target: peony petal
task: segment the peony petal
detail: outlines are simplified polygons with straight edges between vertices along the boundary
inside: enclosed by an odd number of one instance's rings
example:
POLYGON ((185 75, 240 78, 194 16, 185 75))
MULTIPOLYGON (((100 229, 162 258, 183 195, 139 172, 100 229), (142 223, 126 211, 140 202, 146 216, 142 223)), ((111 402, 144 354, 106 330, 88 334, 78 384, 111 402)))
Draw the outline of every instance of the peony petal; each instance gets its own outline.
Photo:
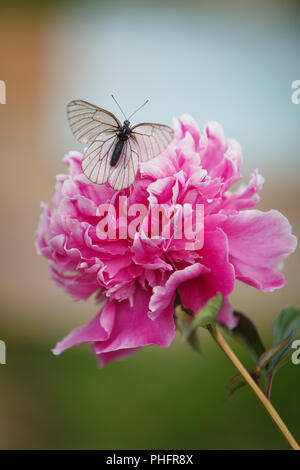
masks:
POLYGON ((93 351, 97 356, 101 365, 109 362, 113 359, 127 356, 147 345, 169 346, 175 335, 175 324, 173 318, 173 305, 166 308, 160 317, 155 320, 151 320, 148 315, 148 308, 151 292, 143 290, 141 287, 137 287, 135 292, 133 305, 131 307, 128 300, 118 302, 114 300, 110 300, 91 322, 84 326, 76 329, 54 347, 53 353, 57 355, 70 347, 79 345, 88 342, 94 342, 93 347, 93 351))
POLYGON ((248 186, 244 187, 240 187, 236 193, 226 195, 224 200, 221 202, 220 207, 222 210, 239 211, 245 209, 249 209, 257 205, 260 200, 260 198, 257 193, 262 189, 264 182, 264 178, 255 170, 252 175, 248 186))
POLYGON ((146 291, 137 285, 135 292, 133 305, 130 306, 129 301, 125 300, 121 302, 111 301, 114 302, 115 314, 115 321, 113 329, 109 338, 105 341, 97 341, 94 346, 94 350, 97 355, 122 349, 127 349, 138 348, 149 345, 169 346, 175 335, 175 324, 173 318, 173 303, 166 308, 157 319, 151 320, 148 315, 149 303, 151 292, 150 290, 146 291))
POLYGON ((191 116, 187 114, 183 114, 180 118, 179 120, 175 119, 174 118, 175 138, 178 139, 183 139, 186 135, 186 133, 188 133, 192 136, 194 143, 194 148, 197 152, 199 149, 200 131, 196 122, 191 116))
POLYGON ((51 249, 49 249, 48 244, 45 237, 48 237, 50 230, 51 211, 49 205, 45 204, 46 203, 41 203, 42 212, 40 216, 38 227, 36 234, 36 249, 39 255, 44 255, 48 260, 51 256, 51 249))
POLYGON ((153 294, 150 300, 149 309, 150 309, 149 316, 153 319, 159 317, 160 315, 169 304, 173 305, 174 300, 175 292, 178 286, 190 279, 195 278, 210 271, 209 269, 202 265, 198 263, 195 264, 184 269, 174 272, 168 279, 164 286, 156 286, 153 290, 153 294))
POLYGON ((235 276, 234 269, 228 258, 228 247, 226 235, 219 227, 214 231, 205 231, 205 237, 204 246, 202 252, 202 264, 210 271, 196 279, 192 279, 180 285, 178 289, 183 306, 196 312, 205 305, 208 300, 213 297, 219 292, 225 297, 231 294, 234 288, 235 276))
POLYGON ((237 279, 258 289, 266 292, 270 292, 278 288, 283 287, 285 282, 283 274, 277 272, 267 267, 255 266, 245 263, 240 260, 230 256, 231 261, 235 268, 236 274, 237 279))
MULTIPOLYGON (((88 324, 78 328, 74 330, 67 336, 63 340, 56 344, 55 348, 51 351, 56 355, 59 355, 65 350, 71 347, 76 346, 83 344, 87 342, 105 340, 109 335, 110 331, 103 328, 100 322, 101 310, 88 324)), ((109 303, 103 309, 110 309, 110 315, 114 318, 114 311, 109 303)))
POLYGON ((95 342, 92 347, 92 349, 98 360, 99 366, 100 367, 102 367, 115 360, 122 360, 127 358, 139 351, 142 348, 136 348, 120 349, 115 351, 97 354, 95 350, 95 342))
POLYGON ((280 212, 273 210, 265 213, 258 210, 246 210, 236 215, 229 216, 227 220, 222 227, 228 238, 229 252, 233 259, 237 259, 252 266, 271 267, 277 266, 287 255, 295 250, 297 242, 296 237, 291 234, 291 227, 289 222, 280 212))
POLYGON ((82 160, 82 154, 76 151, 70 151, 64 158, 63 160, 69 168, 70 170, 70 174, 73 176, 80 174, 82 174, 81 162, 82 160))
POLYGON ((217 169, 219 165, 224 159, 224 155, 228 147, 228 144, 225 138, 222 126, 216 122, 210 122, 205 126, 203 139, 200 140, 200 144, 203 149, 200 153, 202 153, 201 162, 202 167, 206 169, 210 173, 217 177, 217 169))

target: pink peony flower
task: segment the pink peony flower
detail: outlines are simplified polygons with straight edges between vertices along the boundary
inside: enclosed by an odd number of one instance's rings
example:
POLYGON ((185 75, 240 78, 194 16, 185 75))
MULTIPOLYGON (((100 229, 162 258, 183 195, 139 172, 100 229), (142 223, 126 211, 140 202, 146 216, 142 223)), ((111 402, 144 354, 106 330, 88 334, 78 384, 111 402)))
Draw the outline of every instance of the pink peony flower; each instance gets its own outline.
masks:
MULTIPOLYGON (((53 348, 56 355, 70 347, 91 341, 93 350, 102 366, 112 360, 126 357, 147 345, 169 346, 175 335, 175 325, 173 317, 175 293, 179 293, 182 305, 196 312, 212 297, 220 291, 225 299, 217 320, 232 328, 236 323, 228 297, 232 292, 237 279, 265 292, 284 286, 284 277, 279 271, 282 260, 296 248, 296 237, 292 235, 289 221, 275 209, 265 213, 252 208, 260 201, 257 193, 263 185, 263 177, 255 170, 247 186, 230 193, 230 186, 241 178, 242 155, 240 146, 235 140, 225 139, 221 125, 213 122, 207 124, 202 135, 191 117, 185 115, 175 123, 175 138, 166 151, 155 159, 141 165, 137 179, 130 188, 117 192, 107 185, 96 185, 87 180, 81 169, 82 154, 73 151, 64 159, 69 168, 69 175, 58 175, 54 200, 54 211, 44 204, 37 235, 37 251, 49 260, 52 279, 76 300, 86 299, 94 293, 101 306, 98 313, 88 324, 73 331, 53 348), (167 207, 188 204, 204 204, 204 245, 193 250, 188 239, 175 239, 173 231, 169 237, 164 236, 164 226, 155 238, 146 235, 146 228, 154 204, 163 204, 167 207), (117 215, 120 196, 127 196, 128 205, 143 204, 148 210, 134 237, 108 239, 101 239, 97 230, 100 205, 109 203, 115 207, 117 215)), ((194 241, 202 235, 196 232, 194 241)), ((127 223, 134 218, 129 215, 127 223)))

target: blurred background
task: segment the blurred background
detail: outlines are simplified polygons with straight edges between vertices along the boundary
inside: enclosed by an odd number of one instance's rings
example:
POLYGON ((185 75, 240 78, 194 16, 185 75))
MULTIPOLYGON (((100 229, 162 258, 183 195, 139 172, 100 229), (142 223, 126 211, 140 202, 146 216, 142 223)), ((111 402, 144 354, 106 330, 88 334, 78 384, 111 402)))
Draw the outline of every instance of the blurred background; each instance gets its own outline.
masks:
MULTIPOLYGON (((47 262, 36 255, 34 237, 40 211, 39 202, 52 199, 56 174, 66 171, 62 159, 67 150, 82 148, 74 139, 68 127, 65 110, 66 102, 75 98, 87 100, 119 114, 109 95, 113 92, 128 113, 150 97, 150 103, 138 114, 138 120, 152 120, 171 124, 172 116, 187 112, 194 116, 201 128, 210 119, 223 123, 226 136, 236 138, 242 144, 244 156, 244 183, 248 182, 252 170, 258 167, 266 179, 259 208, 265 211, 275 207, 289 217, 296 235, 300 235, 299 203, 300 135, 300 105, 291 104, 292 82, 300 78, 300 7, 297 1, 184 1, 158 0, 17 2, 1 2, 0 29, 0 79, 6 82, 6 105, 0 104, 1 173, 1 294, 0 339, 7 343, 7 365, 0 365, 0 449, 90 449, 283 449, 287 446, 256 399, 245 388, 225 402, 225 384, 236 371, 203 333, 204 359, 176 339, 169 349, 148 348, 127 361, 113 363, 100 371, 88 347, 75 348, 59 357, 51 355, 51 347, 70 330, 88 321, 97 312, 93 302, 74 302, 49 280, 47 262)), ((286 287, 272 294, 261 293, 250 287, 239 284, 232 298, 235 308, 254 318, 267 345, 271 342, 271 323, 281 308, 290 304, 299 305, 300 250, 285 262, 286 287)), ((300 368, 289 364, 275 379, 273 402, 299 442, 300 438, 300 368)), ((251 365, 249 358, 233 345, 245 363, 251 365)))

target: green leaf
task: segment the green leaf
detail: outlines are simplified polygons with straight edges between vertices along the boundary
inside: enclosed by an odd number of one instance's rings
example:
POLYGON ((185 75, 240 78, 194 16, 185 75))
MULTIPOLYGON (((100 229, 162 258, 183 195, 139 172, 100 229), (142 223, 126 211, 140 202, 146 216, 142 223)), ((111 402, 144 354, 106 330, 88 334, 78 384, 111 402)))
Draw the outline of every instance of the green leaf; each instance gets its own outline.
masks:
POLYGON ((246 385, 246 383, 242 376, 240 374, 236 374, 230 379, 226 386, 226 387, 228 390, 228 392, 225 398, 227 399, 237 390, 245 385, 246 385))
POLYGON ((205 327, 216 324, 216 319, 219 312, 222 306, 223 302, 223 298, 220 292, 215 297, 209 300, 203 308, 199 310, 194 319, 192 327, 194 331, 198 326, 205 327))
POLYGON ((198 334, 198 327, 206 327, 210 325, 214 325, 216 323, 216 319, 223 302, 223 296, 219 293, 214 298, 210 299, 204 307, 196 315, 188 309, 185 309, 177 303, 175 310, 175 319, 176 325, 181 334, 182 339, 188 342, 197 352, 201 352, 200 342, 198 334))
POLYGON ((203 353, 200 345, 200 339, 197 330, 193 330, 192 326, 194 318, 194 314, 189 312, 189 310, 183 309, 181 305, 177 305, 175 309, 175 320, 177 328, 181 335, 182 340, 187 342, 198 352, 203 353))
POLYGON ((238 323, 236 327, 231 330, 228 329, 227 332, 240 341, 245 347, 254 361, 256 363, 259 358, 265 351, 265 347, 255 326, 253 322, 245 315, 239 312, 234 311, 234 315, 238 318, 238 323))
POLYGON ((274 324, 273 331, 273 344, 277 344, 292 333, 295 335, 297 331, 300 326, 300 309, 292 307, 287 307, 281 311, 274 324))
POLYGON ((282 340, 282 341, 268 349, 261 355, 257 362, 257 367, 261 368, 259 369, 266 368, 274 357, 290 342, 292 333, 286 338, 282 340))
POLYGON ((300 327, 300 309, 292 307, 287 307, 281 311, 274 323, 273 330, 273 343, 276 344, 280 342, 285 338, 290 337, 290 341, 288 341, 284 348, 281 349, 274 357, 270 365, 270 370, 274 371, 276 367, 276 372, 280 368, 276 366, 282 361, 281 366, 285 364, 288 360, 292 352, 290 348, 291 343, 297 331, 300 327))
POLYGON ((191 315, 186 312, 181 306, 182 305, 178 305, 175 310, 175 319, 176 325, 181 334, 182 340, 186 340, 191 333, 191 329, 194 317, 194 315, 191 315))
MULTIPOLYGON (((281 367, 287 363, 290 363, 291 361, 291 357, 293 353, 295 350, 291 348, 288 348, 279 358, 276 363, 275 362, 273 366, 273 362, 271 365, 272 369, 272 374, 275 375, 281 367)), ((292 342, 296 339, 300 340, 300 338, 295 338, 290 342, 292 342)))
POLYGON ((199 335, 199 330, 196 329, 191 332, 187 339, 188 342, 196 352, 198 352, 202 354, 202 350, 199 335))

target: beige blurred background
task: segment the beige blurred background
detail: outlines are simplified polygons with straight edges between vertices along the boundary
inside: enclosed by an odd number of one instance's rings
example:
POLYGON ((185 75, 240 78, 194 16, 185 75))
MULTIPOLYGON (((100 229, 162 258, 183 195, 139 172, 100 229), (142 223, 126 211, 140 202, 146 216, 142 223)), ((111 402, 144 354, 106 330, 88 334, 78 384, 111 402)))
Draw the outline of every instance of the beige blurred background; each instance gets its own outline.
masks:
MULTIPOLYGON (((139 115, 171 124, 172 115, 190 112, 202 128, 207 120, 220 120, 227 136, 237 138, 243 146, 246 184, 252 169, 259 167, 266 179, 259 208, 265 210, 276 208, 289 218, 295 235, 300 235, 299 205, 300 107, 291 103, 291 82, 300 78, 299 48, 300 43, 299 10, 296 2, 230 2, 187 2, 83 2, 69 2, 35 4, 21 2, 2 8, 0 19, 0 79, 6 82, 7 91, 6 104, 0 106, 1 177, 1 265, 0 280, 1 300, 0 331, 28 342, 45 341, 44 351, 69 330, 85 322, 95 314, 94 303, 74 302, 49 279, 47 262, 36 255, 34 237, 40 212, 40 201, 50 201, 54 192, 55 175, 66 171, 61 159, 68 150, 81 148, 68 129, 64 107, 71 98, 86 99, 116 112, 110 97, 111 92, 116 93, 126 110, 131 110, 147 97, 152 101, 139 115)), ((235 307, 256 319, 258 326, 269 334, 272 320, 281 308, 289 304, 299 304, 300 249, 285 262, 286 287, 274 293, 266 295, 240 283, 232 297, 235 307)), ((32 439, 26 441, 23 428, 18 419, 6 412, 6 419, 11 431, 2 433, 3 447, 46 447, 47 437, 39 445, 39 425, 30 425, 32 439)), ((25 414, 31 420, 40 413, 44 405, 40 404, 30 412, 30 405, 25 414)), ((153 357, 158 361, 161 353, 158 349, 153 357)), ((60 361, 49 355, 46 361, 60 361)), ((50 440, 49 446, 61 445, 50 440)), ((241 447, 247 447, 250 442, 242 442, 241 447)), ((51 380, 55 382, 55 370, 51 380)), ((179 353, 175 344, 175 355, 179 353)))

